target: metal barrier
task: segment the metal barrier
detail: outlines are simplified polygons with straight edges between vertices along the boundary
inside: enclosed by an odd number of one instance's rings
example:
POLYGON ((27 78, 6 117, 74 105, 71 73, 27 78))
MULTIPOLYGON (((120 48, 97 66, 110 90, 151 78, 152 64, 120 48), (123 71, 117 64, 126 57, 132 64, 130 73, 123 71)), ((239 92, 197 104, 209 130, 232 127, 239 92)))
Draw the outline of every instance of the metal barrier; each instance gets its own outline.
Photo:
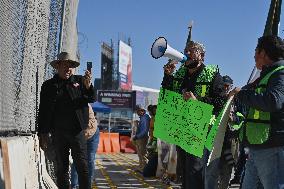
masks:
POLYGON ((77 15, 78 0, 19 0, 15 1, 5 0, 0 0, 0 88, 0 136, 18 135, 28 133, 32 133, 36 131, 36 119, 39 102, 39 98, 40 88, 43 81, 53 76, 54 70, 49 66, 49 62, 55 59, 58 53, 59 43, 62 50, 67 51, 78 60, 76 19, 77 15))
MULTIPOLYGON (((7 0, 0 0, 0 95, 0 136, 8 137, 18 135, 30 135, 38 130, 36 120, 39 103, 39 95, 42 83, 53 76, 55 72, 53 68, 48 64, 55 59, 58 52, 65 51, 69 52, 76 60, 79 60, 78 55, 76 16, 77 17, 78 0, 19 0, 15 1, 7 0)), ((53 152, 51 148, 46 154, 46 160, 47 170, 52 179, 55 181, 55 166, 53 162, 53 152)))
POLYGON ((52 68, 46 64, 53 59, 57 53, 57 40, 59 33, 59 22, 61 19, 61 5, 60 1, 54 0, 49 1, 41 0, 36 1, 26 0, 13 1, 7 0, 1 0, 0 3, 0 39, 0 104, 0 129, 1 135, 11 134, 10 131, 14 131, 14 134, 25 133, 30 133, 36 130, 36 115, 38 104, 38 98, 40 86, 45 79, 51 77, 53 73, 52 68))

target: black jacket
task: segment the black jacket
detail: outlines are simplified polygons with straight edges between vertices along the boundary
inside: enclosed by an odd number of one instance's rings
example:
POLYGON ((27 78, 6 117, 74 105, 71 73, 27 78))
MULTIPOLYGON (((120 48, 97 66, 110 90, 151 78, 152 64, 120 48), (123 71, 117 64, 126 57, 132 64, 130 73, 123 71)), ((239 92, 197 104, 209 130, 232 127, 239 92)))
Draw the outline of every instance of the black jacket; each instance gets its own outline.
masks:
MULTIPOLYGON (((53 123, 55 106, 58 92, 59 89, 58 84, 58 75, 55 75, 53 78, 46 81, 42 84, 40 96, 40 100, 38 120, 38 133, 41 134, 47 133, 52 131, 55 129, 53 123)), ((94 102, 94 92, 92 84, 89 89, 86 89, 83 83, 83 77, 78 75, 72 75, 69 80, 69 82, 66 88, 72 100, 73 105, 77 116, 77 120, 78 120, 82 129, 86 129, 88 125, 89 115, 88 103, 94 102)))
MULTIPOLYGON (((222 109, 226 100, 222 94, 224 94, 224 84, 223 79, 219 72, 217 72, 213 80, 209 90, 209 96, 205 97, 200 97, 196 94, 194 94, 200 102, 201 101, 210 104, 214 106, 213 113, 214 115, 218 115, 222 109)), ((182 94, 182 90, 190 91, 194 93, 197 79, 200 74, 205 67, 205 65, 202 65, 193 75, 189 75, 187 72, 182 80, 182 83, 181 88, 177 92, 181 94, 182 94)), ((170 75, 164 74, 163 80, 161 84, 163 88, 170 90, 174 90, 172 88, 174 79, 174 75, 170 75)))
MULTIPOLYGON (((251 147, 262 148, 284 146, 284 70, 280 70, 273 74, 270 78, 268 82, 267 87, 265 92, 260 94, 255 93, 254 85, 249 85, 241 90, 237 95, 238 100, 245 105, 266 112, 270 112, 271 134, 269 140, 262 144, 256 145, 252 145, 246 144, 251 147)), ((256 82, 265 76, 265 75, 279 66, 284 66, 284 60, 282 60, 272 64, 271 66, 263 68, 262 73, 261 71, 260 78, 256 82)))

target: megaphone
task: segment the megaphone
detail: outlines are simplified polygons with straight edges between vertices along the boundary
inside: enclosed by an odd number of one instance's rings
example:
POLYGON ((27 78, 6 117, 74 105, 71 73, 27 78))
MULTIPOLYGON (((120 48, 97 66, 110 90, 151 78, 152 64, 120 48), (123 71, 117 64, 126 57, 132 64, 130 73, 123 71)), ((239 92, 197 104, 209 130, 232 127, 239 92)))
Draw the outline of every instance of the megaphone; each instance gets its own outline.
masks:
POLYGON ((164 56, 164 57, 168 57, 168 58, 176 60, 183 63, 184 62, 188 59, 188 57, 182 53, 174 49, 169 45, 168 45, 167 41, 164 37, 160 37, 156 39, 152 46, 151 50, 151 54, 153 58, 157 59, 164 56))

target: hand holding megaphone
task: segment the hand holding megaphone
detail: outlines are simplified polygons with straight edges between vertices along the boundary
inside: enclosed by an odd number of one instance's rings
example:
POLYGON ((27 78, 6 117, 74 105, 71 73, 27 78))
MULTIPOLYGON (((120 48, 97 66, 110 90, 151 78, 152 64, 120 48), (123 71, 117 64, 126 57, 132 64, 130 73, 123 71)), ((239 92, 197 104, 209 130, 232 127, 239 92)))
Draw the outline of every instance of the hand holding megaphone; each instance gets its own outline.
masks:
POLYGON ((170 59, 172 60, 168 60, 170 61, 165 65, 164 65, 163 69, 164 67, 164 72, 166 75, 170 75, 174 73, 172 72, 174 72, 176 68, 176 64, 178 64, 178 61, 174 60, 170 59))
POLYGON ((188 57, 182 53, 174 49, 169 45, 168 45, 167 41, 164 37, 160 37, 156 39, 152 46, 151 50, 151 54, 153 58, 157 59, 164 56, 165 57, 175 60, 176 60, 183 63, 184 62, 189 59, 188 58, 188 57))

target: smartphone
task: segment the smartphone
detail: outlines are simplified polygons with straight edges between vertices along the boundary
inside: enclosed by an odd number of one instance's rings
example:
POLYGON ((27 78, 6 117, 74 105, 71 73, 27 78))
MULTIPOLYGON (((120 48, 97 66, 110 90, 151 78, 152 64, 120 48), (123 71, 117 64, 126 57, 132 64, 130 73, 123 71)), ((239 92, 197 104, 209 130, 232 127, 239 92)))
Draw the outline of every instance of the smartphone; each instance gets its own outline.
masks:
POLYGON ((90 73, 91 72, 92 66, 92 62, 87 62, 87 69, 90 73))

